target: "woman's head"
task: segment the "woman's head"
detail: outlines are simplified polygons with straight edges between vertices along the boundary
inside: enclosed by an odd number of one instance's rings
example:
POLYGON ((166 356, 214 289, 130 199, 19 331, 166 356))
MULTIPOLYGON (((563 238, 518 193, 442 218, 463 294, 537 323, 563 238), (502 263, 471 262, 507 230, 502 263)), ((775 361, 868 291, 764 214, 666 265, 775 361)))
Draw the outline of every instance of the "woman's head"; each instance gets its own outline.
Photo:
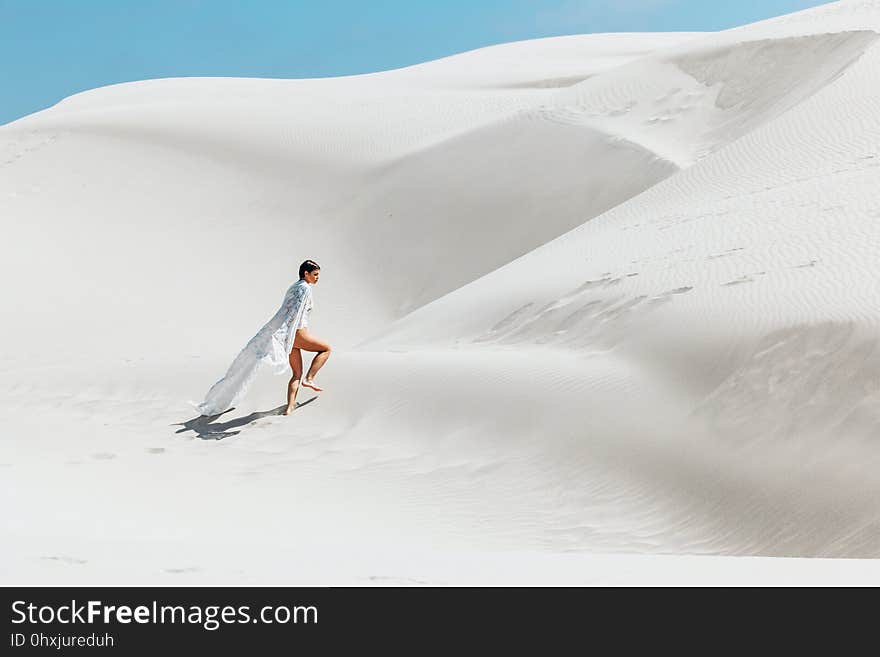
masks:
POLYGON ((306 260, 299 266, 299 275, 301 279, 305 278, 308 282, 314 284, 317 280, 320 272, 320 268, 318 264, 311 260, 306 260))

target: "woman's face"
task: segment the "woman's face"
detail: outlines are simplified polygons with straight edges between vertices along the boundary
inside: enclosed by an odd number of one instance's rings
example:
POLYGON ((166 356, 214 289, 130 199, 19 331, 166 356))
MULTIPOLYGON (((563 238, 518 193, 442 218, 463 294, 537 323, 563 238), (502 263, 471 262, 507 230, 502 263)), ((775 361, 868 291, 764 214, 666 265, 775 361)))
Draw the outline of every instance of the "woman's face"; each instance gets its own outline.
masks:
POLYGON ((311 272, 304 272, 304 279, 310 284, 315 284, 318 280, 320 271, 321 270, 317 269, 311 272))

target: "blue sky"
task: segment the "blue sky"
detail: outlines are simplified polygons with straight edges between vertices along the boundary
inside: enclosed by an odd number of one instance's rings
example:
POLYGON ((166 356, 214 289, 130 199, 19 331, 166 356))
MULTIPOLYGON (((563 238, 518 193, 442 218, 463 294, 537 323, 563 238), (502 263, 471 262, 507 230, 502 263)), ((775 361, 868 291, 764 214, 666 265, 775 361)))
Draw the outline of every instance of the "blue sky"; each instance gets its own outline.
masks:
POLYGON ((825 3, 819 0, 313 0, 7 0, 0 0, 0 125, 52 105, 68 95, 107 84, 163 77, 210 76, 295 78, 354 74, 396 68, 497 43, 565 34, 634 31, 694 31, 723 29, 825 3))

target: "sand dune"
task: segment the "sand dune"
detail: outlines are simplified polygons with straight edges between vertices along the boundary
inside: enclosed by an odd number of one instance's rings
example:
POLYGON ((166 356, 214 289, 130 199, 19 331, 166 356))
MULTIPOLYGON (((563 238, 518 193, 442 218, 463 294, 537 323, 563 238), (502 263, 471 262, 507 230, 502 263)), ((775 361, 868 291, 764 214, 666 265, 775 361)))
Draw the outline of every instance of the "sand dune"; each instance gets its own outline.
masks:
POLYGON ((300 80, 180 78, 115 85, 79 94, 0 129, 0 207, 9 233, 0 260, 7 280, 1 414, 7 427, 0 454, 5 509, 4 581, 398 583, 791 582, 880 581, 873 562, 772 559, 767 557, 880 557, 879 400, 876 273, 880 117, 875 89, 880 87, 880 4, 845 1, 718 33, 587 35, 505 44, 398 70, 343 78, 300 80), (305 257, 322 263, 312 324, 335 348, 320 378, 327 391, 288 417, 277 416, 286 381, 266 374, 237 409, 212 421, 189 416, 187 401, 203 393, 277 305, 305 257))

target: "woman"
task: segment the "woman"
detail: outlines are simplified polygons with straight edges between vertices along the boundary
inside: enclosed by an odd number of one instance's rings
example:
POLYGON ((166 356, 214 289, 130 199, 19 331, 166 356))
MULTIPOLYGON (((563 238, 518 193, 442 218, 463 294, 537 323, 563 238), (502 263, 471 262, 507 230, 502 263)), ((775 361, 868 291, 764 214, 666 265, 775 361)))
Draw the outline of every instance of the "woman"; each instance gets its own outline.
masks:
POLYGON ((308 330, 309 315, 313 306, 312 287, 319 280, 320 268, 313 260, 306 260, 300 265, 299 272, 300 279, 288 288, 280 308, 275 314, 246 345, 233 361, 224 377, 212 386, 201 403, 197 404, 190 402, 202 415, 217 415, 229 410, 244 394, 255 376, 262 362, 272 366, 277 374, 287 373, 288 366, 293 369, 293 375, 288 385, 287 405, 282 414, 290 415, 295 407, 295 400, 300 384, 318 391, 324 390, 314 382, 314 377, 329 357, 331 349, 330 345, 312 335, 308 330), (316 353, 306 376, 302 378, 302 349, 316 353))
POLYGON ((308 319, 313 306, 311 287, 319 281, 320 267, 313 261, 307 260, 300 265, 300 280, 295 285, 300 285, 302 280, 306 282, 308 289, 306 296, 307 301, 299 322, 295 326, 295 334, 293 344, 289 354, 289 362, 293 375, 288 385, 287 406, 283 414, 288 415, 292 413, 295 408, 295 400, 300 384, 319 392, 324 390, 313 382, 314 377, 329 357, 331 350, 330 345, 312 335, 308 329, 308 319), (305 378, 301 380, 303 365, 301 349, 312 352, 316 352, 305 378))

